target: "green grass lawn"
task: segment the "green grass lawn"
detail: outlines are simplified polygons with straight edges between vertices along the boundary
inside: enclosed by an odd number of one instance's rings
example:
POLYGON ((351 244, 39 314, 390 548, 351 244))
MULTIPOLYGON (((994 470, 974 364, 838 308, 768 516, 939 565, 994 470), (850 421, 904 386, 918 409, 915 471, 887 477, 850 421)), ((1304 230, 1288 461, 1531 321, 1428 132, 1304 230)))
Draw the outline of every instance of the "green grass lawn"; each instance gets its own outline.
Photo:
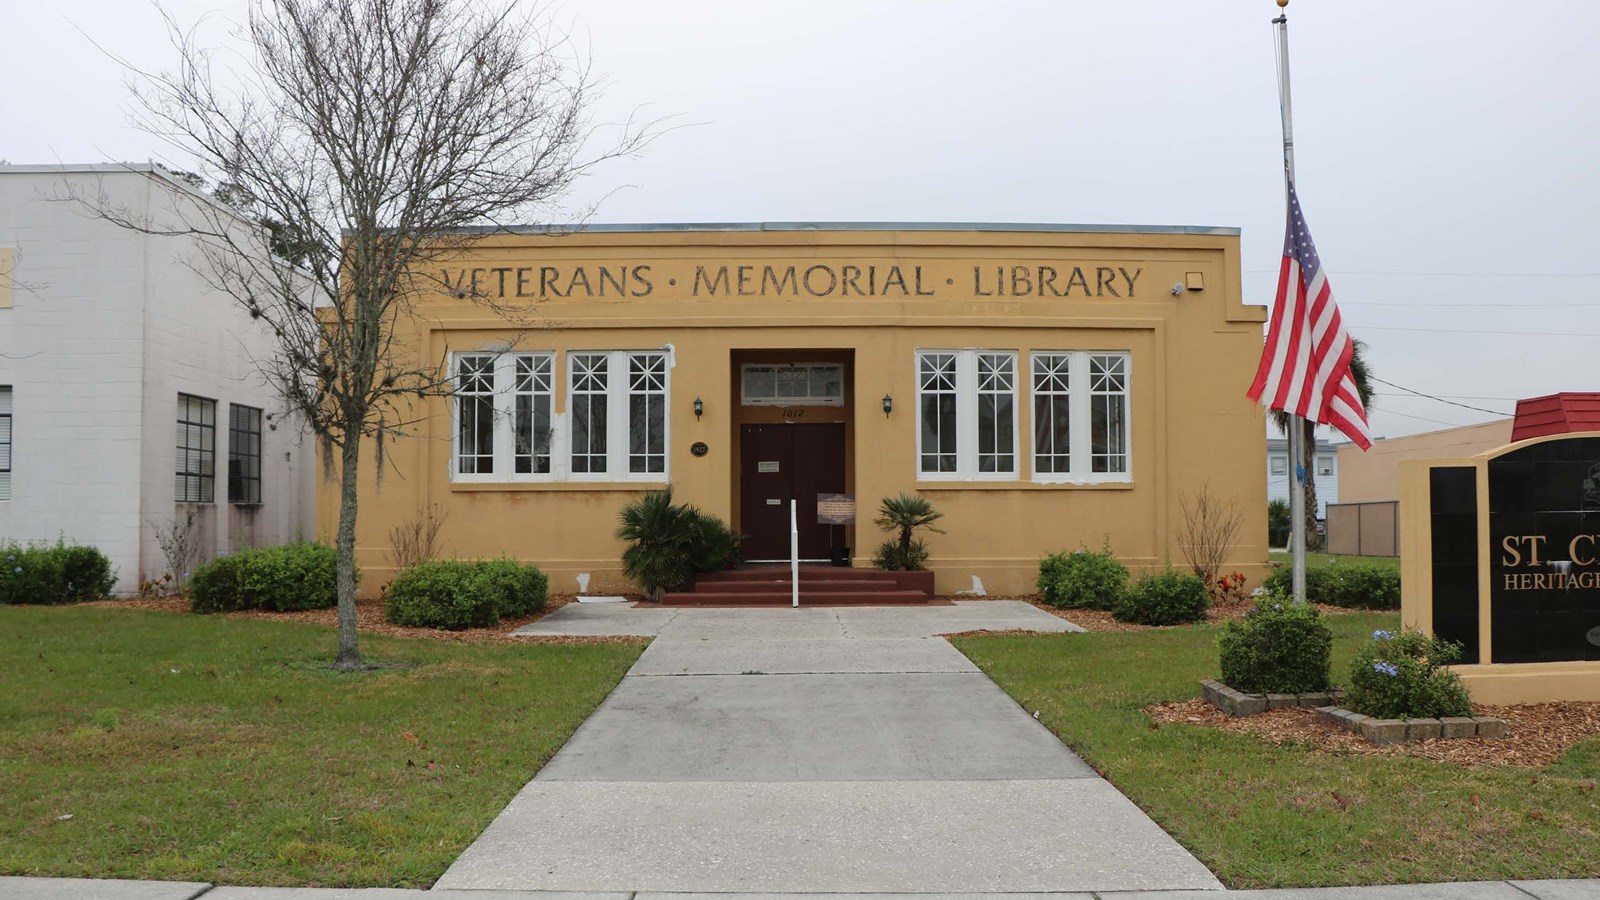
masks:
POLYGON ((326 669, 335 649, 333 631, 308 625, 109 609, 0 607, 0 874, 195 880, 258 885, 429 886, 608 694, 642 650, 642 645, 482 645, 363 637, 363 653, 386 668, 352 675, 326 669))
MULTIPOLYGON (((1400 567, 1400 557, 1334 555, 1320 552, 1311 552, 1306 554, 1308 568, 1342 561, 1370 563, 1398 571, 1400 567)), ((1271 562, 1287 567, 1292 564, 1291 554, 1287 552, 1270 552, 1269 557, 1271 562)))
MULTIPOLYGON (((1469 769, 1415 758, 1322 754, 1297 746, 1275 746, 1252 737, 1179 724, 1153 728, 1143 706, 1195 697, 1198 679, 1217 676, 1214 625, 1127 633, 956 638, 956 645, 1019 702, 1114 783, 1232 888, 1600 876, 1600 738, 1582 742, 1548 769, 1504 768, 1469 769)), ((1397 628, 1396 613, 1366 613, 1334 617, 1336 678, 1346 669, 1353 650, 1374 628, 1397 628)))

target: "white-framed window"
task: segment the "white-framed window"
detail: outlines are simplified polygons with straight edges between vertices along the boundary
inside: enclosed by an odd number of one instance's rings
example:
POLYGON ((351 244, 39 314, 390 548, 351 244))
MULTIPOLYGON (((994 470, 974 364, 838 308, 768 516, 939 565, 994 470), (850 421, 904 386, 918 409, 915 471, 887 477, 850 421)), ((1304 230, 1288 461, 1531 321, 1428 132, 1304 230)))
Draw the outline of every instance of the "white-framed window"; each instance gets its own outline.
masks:
POLYGON ((1269 471, 1272 476, 1283 476, 1287 474, 1287 457, 1275 454, 1270 457, 1269 464, 1269 471))
POLYGON ((1334 469, 1334 458, 1330 455, 1319 455, 1317 459, 1317 475, 1325 477, 1333 475, 1334 469))
POLYGON ((1130 354, 1123 352, 1072 351, 1043 351, 1031 353, 1030 366, 1032 391, 1034 480, 1044 482, 1098 482, 1131 480, 1130 354))
POLYGON ((0 501, 11 500, 13 429, 12 386, 0 385, 0 501))
POLYGON ((549 352, 461 352, 454 355, 452 478, 457 481, 478 482, 585 480, 594 481, 665 481, 667 476, 669 358, 664 351, 572 351, 566 356, 567 406, 565 416, 555 414, 556 354, 549 352))
POLYGON ((839 363, 797 363, 793 364, 744 364, 741 369, 741 404, 745 406, 842 406, 844 402, 844 365, 839 363))
POLYGON ((180 393, 177 400, 175 487, 175 502, 214 503, 216 427, 216 400, 180 393))
POLYGON ((1011 351, 967 350, 926 350, 917 352, 917 470, 920 478, 932 480, 984 480, 1011 479, 1017 477, 1017 354, 1011 351))

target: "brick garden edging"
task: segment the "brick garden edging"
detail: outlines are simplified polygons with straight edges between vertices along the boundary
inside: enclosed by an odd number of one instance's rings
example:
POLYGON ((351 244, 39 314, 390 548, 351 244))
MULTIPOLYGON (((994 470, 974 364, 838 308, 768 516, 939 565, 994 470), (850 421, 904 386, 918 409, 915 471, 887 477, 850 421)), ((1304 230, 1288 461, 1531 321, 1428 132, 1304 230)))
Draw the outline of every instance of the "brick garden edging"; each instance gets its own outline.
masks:
POLYGON ((1383 745, 1404 743, 1427 739, 1452 739, 1477 737, 1503 739, 1507 734, 1507 721, 1491 717, 1457 717, 1390 719, 1378 719, 1335 706, 1325 706, 1317 709, 1318 713, 1346 729, 1360 734, 1371 743, 1383 745))
POLYGON ((1298 694, 1244 694, 1218 681, 1207 679, 1200 682, 1204 698, 1218 709, 1236 717, 1244 717, 1258 714, 1270 709, 1291 707, 1314 708, 1325 707, 1343 699, 1343 692, 1339 691, 1298 694))

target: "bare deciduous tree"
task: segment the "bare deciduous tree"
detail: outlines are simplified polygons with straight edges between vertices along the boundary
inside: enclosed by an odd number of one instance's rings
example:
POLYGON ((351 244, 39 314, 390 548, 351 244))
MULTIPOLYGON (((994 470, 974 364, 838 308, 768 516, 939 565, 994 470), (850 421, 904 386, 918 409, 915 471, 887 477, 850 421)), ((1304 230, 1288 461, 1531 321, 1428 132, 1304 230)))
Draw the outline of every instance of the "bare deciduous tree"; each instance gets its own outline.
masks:
POLYGON ((390 559, 399 571, 436 558, 439 547, 439 537, 448 515, 435 504, 429 504, 418 511, 416 517, 399 523, 390 528, 390 559))
POLYGON ((354 551, 358 508, 357 479, 364 440, 374 441, 376 468, 381 473, 384 441, 405 431, 410 400, 449 389, 448 373, 412 348, 399 348, 396 324, 411 313, 416 297, 439 288, 429 263, 457 253, 472 237, 464 229, 541 221, 580 176, 600 161, 639 151, 650 134, 627 122, 601 148, 587 117, 594 86, 587 67, 547 25, 491 0, 252 0, 244 28, 250 66, 220 65, 194 35, 168 23, 180 62, 172 73, 135 73, 138 125, 166 139, 214 185, 217 203, 190 203, 176 225, 122 221, 145 231, 186 235, 197 241, 204 264, 194 267, 277 336, 279 356, 261 363, 265 375, 316 434, 330 475, 341 478, 337 535, 339 640, 335 669, 359 668, 354 551))
POLYGON ((1193 572, 1202 578, 1209 592, 1216 597, 1219 572, 1227 560, 1236 542, 1243 518, 1235 503, 1217 498, 1205 484, 1196 493, 1180 495, 1179 501, 1181 518, 1179 539, 1180 549, 1193 572))
POLYGON ((152 519, 147 521, 167 562, 172 586, 181 594, 185 588, 200 549, 200 537, 197 525, 198 513, 194 506, 184 506, 181 514, 175 514, 172 520, 164 525, 152 519))

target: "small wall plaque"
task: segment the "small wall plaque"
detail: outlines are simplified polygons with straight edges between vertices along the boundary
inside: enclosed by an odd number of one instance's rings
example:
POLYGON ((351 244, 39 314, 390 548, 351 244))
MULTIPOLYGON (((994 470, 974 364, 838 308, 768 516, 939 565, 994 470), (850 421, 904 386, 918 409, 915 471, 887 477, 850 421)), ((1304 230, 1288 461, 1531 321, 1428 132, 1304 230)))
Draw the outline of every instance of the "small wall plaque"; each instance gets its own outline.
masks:
POLYGON ((708 445, 703 442, 696 442, 691 445, 690 451, 693 456, 698 457, 703 457, 707 455, 709 451, 708 445))
POLYGON ((758 461, 757 469, 759 473, 778 473, 780 470, 780 461, 775 460, 767 461, 758 461))

